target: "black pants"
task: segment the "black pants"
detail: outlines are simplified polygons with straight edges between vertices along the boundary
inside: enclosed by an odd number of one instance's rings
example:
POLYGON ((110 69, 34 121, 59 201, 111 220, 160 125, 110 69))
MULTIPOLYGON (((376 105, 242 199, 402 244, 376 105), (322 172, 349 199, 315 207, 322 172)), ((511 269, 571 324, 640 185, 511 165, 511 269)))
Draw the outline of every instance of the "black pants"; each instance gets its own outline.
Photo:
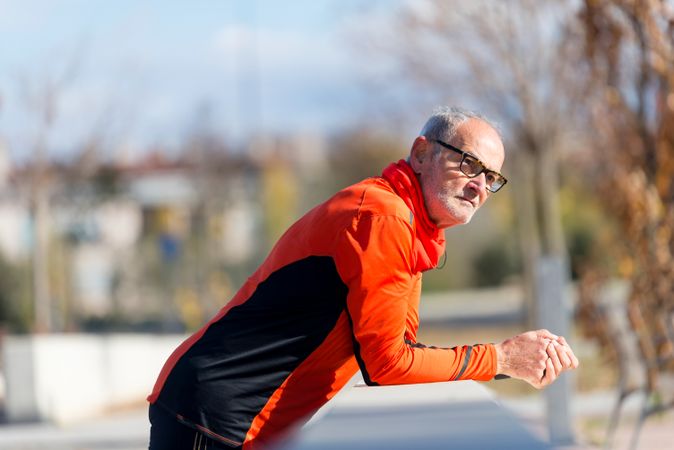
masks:
POLYGON ((230 447, 220 443, 210 438, 190 427, 180 422, 163 408, 157 405, 153 404, 149 406, 149 418, 151 424, 149 450, 232 450, 241 449, 241 447, 230 447))

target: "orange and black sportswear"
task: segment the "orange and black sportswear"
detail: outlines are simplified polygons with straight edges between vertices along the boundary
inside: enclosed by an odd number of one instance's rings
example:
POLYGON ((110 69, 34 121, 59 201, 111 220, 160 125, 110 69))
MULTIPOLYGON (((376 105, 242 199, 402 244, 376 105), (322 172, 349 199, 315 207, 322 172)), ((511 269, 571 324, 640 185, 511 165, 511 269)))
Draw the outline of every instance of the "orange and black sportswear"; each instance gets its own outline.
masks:
POLYGON ((223 443, 252 450, 270 442, 331 399, 359 369, 369 385, 403 384, 467 379, 488 380, 496 374, 496 355, 492 344, 445 348, 427 347, 416 341, 422 272, 435 267, 444 251, 444 233, 429 220, 418 181, 410 166, 402 160, 387 167, 381 177, 370 178, 345 189, 307 213, 282 236, 265 261, 218 314, 176 349, 164 366, 148 400, 165 409, 182 422, 223 443))

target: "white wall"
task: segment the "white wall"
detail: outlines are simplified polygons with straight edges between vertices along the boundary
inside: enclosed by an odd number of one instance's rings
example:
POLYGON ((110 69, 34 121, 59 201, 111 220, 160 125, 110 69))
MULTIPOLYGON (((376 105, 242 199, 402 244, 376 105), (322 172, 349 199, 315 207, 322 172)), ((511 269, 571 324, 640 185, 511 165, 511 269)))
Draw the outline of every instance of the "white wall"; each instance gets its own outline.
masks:
POLYGON ((17 200, 4 199, 0 201, 0 229, 0 250, 2 256, 12 262, 18 262, 25 258, 29 255, 31 244, 30 228, 31 224, 31 219, 27 207, 17 200))
POLYGON ((46 420, 58 423, 72 422, 99 414, 112 407, 141 402, 150 392, 161 367, 169 355, 186 336, 180 335, 160 336, 137 334, 88 335, 83 334, 62 335, 9 336, 4 340, 3 364, 6 382, 6 402, 7 416, 10 421, 46 420))

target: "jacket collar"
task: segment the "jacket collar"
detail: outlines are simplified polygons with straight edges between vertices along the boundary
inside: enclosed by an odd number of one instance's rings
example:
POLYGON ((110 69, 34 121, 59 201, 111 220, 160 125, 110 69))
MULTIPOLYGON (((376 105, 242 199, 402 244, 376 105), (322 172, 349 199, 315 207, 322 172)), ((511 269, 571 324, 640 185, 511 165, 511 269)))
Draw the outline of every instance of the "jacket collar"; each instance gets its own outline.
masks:
POLYGON ((397 163, 393 163, 384 169, 382 177, 390 183, 396 193, 405 203, 411 211, 414 219, 413 227, 417 230, 417 236, 425 252, 418 252, 422 260, 420 270, 425 270, 436 267, 440 257, 445 252, 445 239, 443 230, 437 227, 429 217, 424 201, 421 187, 416 175, 411 167, 406 161, 401 159, 397 163))

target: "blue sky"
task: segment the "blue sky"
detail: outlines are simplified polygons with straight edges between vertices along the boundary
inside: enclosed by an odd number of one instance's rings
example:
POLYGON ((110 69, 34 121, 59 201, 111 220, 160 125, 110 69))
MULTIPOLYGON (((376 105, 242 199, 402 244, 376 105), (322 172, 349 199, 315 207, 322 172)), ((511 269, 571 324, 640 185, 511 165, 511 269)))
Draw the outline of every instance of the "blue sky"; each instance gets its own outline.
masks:
POLYGON ((239 0, 181 2, 116 0, 0 0, 0 99, 0 136, 8 143, 12 156, 20 159, 31 153, 39 125, 35 104, 40 105, 39 95, 50 83, 58 82, 55 122, 47 138, 49 155, 67 155, 90 136, 101 136, 112 147, 123 145, 140 148, 153 144, 176 145, 202 117, 197 112, 206 105, 211 112, 209 126, 233 142, 260 130, 272 132, 330 131, 351 125, 354 118, 353 110, 364 101, 362 79, 367 68, 354 54, 353 30, 386 13, 395 2, 356 0, 249 1, 239 0))

